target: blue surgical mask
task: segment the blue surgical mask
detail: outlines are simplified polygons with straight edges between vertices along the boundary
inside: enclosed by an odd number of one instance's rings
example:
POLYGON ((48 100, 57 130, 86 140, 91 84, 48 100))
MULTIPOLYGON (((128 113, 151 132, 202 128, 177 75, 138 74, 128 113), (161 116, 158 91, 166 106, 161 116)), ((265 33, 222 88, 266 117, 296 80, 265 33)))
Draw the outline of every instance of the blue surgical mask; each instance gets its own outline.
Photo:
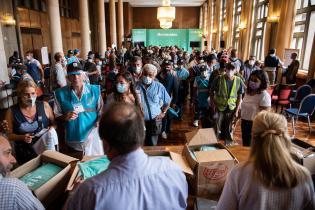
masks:
POLYGON ((116 85, 117 91, 120 93, 125 93, 127 90, 127 86, 128 85, 119 83, 117 84, 116 85))
POLYGON ((143 83, 146 85, 150 85, 152 83, 153 79, 147 76, 143 76, 142 79, 143 83))

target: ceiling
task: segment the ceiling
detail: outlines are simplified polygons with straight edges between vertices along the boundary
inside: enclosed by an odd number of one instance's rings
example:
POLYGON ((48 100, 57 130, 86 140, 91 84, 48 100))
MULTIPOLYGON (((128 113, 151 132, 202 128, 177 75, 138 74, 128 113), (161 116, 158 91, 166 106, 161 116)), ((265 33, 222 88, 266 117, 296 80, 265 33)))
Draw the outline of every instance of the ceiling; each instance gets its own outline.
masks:
MULTIPOLYGON (((162 6, 162 0, 124 0, 124 2, 128 2, 130 3, 132 7, 155 7, 162 6)), ((171 6, 183 6, 181 7, 190 6, 199 6, 203 4, 206 0, 171 0, 171 6)), ((108 0, 106 0, 107 3, 108 0)))

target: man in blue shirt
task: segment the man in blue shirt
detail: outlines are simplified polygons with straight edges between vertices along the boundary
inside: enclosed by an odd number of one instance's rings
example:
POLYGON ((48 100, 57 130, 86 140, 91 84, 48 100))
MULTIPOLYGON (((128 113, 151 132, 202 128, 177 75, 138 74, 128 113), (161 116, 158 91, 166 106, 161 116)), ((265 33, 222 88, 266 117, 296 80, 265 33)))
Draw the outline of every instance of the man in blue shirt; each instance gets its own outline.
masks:
POLYGON ((148 157, 141 148, 145 137, 144 124, 142 115, 136 107, 126 103, 114 103, 105 110, 100 122, 99 132, 104 146, 104 150, 111 162, 107 170, 83 182, 69 199, 67 205, 67 210, 86 210, 90 209, 101 210, 185 210, 187 205, 186 201, 188 194, 188 188, 185 176, 179 167, 167 157, 148 157))
POLYGON ((163 85, 159 82, 155 80, 157 73, 157 69, 154 65, 150 64, 146 64, 143 68, 142 76, 140 81, 137 84, 136 90, 140 93, 142 106, 143 106, 144 117, 146 129, 146 138, 145 145, 150 146, 156 145, 158 140, 158 136, 161 132, 162 126, 162 119, 164 118, 167 111, 171 103, 171 99, 167 91, 163 85))
MULTIPOLYGON (((157 76, 157 78, 161 84, 165 87, 168 93, 171 97, 172 98, 171 105, 172 108, 176 108, 176 105, 178 97, 178 81, 177 77, 176 72, 173 71, 173 62, 170 60, 165 60, 162 64, 162 70, 157 76)), ((163 120, 162 135, 161 135, 163 139, 167 139, 167 134, 170 133, 171 121, 171 117, 167 115, 163 120)))

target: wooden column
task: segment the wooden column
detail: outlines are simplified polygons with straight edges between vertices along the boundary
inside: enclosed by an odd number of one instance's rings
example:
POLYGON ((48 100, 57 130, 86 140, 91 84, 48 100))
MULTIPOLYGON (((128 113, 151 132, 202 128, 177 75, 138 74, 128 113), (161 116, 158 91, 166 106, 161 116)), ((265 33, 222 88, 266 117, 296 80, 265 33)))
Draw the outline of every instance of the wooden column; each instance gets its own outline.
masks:
POLYGON ((118 0, 118 48, 121 48, 122 47, 122 43, 124 39, 123 40, 124 36, 124 29, 123 12, 123 0, 118 0))
MULTIPOLYGON (((59 52, 63 52, 62 38, 61 27, 60 19, 59 6, 59 1, 57 0, 48 0, 47 3, 48 10, 49 26, 50 33, 51 47, 51 56, 53 57, 55 53, 59 52)), ((51 60, 54 61, 54 59, 51 60)))
POLYGON ((234 0, 227 0, 226 5, 226 18, 224 22, 224 40, 226 44, 226 48, 232 47, 233 29, 233 14, 234 4, 234 0))
POLYGON ((88 5, 87 0, 80 0, 79 2, 80 22, 80 26, 81 42, 81 46, 82 48, 81 53, 81 57, 84 59, 88 58, 87 57, 88 52, 91 50, 90 31, 89 22, 88 9, 88 5))
POLYGON ((97 6, 98 14, 97 12, 98 32, 99 43, 98 48, 99 54, 103 57, 105 53, 106 49, 106 39, 105 16, 105 5, 104 0, 97 0, 97 6))
POLYGON ((221 0, 217 0, 216 3, 215 8, 214 8, 216 12, 214 13, 216 14, 214 18, 213 32, 212 36, 214 43, 214 49, 219 50, 220 46, 220 27, 219 29, 220 23, 221 6, 221 0))
POLYGON ((211 24, 212 14, 212 0, 208 0, 208 6, 207 21, 207 48, 210 52, 212 45, 211 43, 212 39, 212 31, 213 29, 211 24))
POLYGON ((110 23, 110 47, 113 44, 117 45, 117 41, 116 24, 116 19, 115 4, 115 0, 109 0, 109 7, 110 23))
POLYGON ((240 29, 239 43, 239 47, 238 51, 239 53, 239 57, 244 60, 248 59, 250 51, 250 40, 251 42, 250 38, 252 27, 251 19, 253 11, 253 1, 251 0, 243 0, 242 3, 242 11, 240 21, 240 25, 244 26, 245 28, 240 29))
POLYGON ((275 43, 275 47, 277 51, 277 54, 283 61, 284 57, 284 49, 286 48, 290 48, 290 45, 292 37, 294 25, 295 13, 296 13, 295 4, 296 1, 290 1, 282 0, 281 3, 280 17, 278 25, 278 29, 276 34, 275 43))

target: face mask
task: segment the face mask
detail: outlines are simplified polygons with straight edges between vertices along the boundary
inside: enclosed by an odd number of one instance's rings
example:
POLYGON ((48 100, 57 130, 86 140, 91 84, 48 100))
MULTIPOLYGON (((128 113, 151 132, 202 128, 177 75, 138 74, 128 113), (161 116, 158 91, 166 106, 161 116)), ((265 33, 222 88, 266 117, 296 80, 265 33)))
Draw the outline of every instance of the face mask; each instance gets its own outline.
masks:
POLYGON ((142 80, 145 85, 150 85, 152 83, 153 79, 147 76, 144 76, 143 78, 142 76, 142 80))
POLYGON ((227 71, 226 73, 229 78, 232 78, 234 75, 234 71, 227 71))
POLYGON ((31 56, 26 56, 26 58, 29 62, 31 60, 31 56))
POLYGON ((92 59, 88 59, 88 63, 89 61, 90 63, 94 61, 92 59))
POLYGON ((201 77, 206 78, 207 78, 208 74, 206 71, 202 71, 204 72, 201 72, 201 77))
POLYGON ((257 90, 259 88, 260 84, 257 82, 249 81, 249 87, 253 90, 257 90))
POLYGON ((27 105, 31 105, 33 107, 35 105, 36 99, 38 97, 34 96, 31 96, 31 98, 27 99, 26 102, 27 105))
POLYGON ((102 65, 102 61, 98 61, 98 65, 101 66, 102 65))
POLYGON ((116 85, 117 91, 120 93, 125 93, 127 90, 127 86, 128 85, 119 83, 117 84, 116 85))
POLYGON ((137 74, 139 74, 141 71, 141 67, 136 66, 138 67, 134 68, 134 72, 137 74))
POLYGON ((249 60, 249 62, 248 62, 250 66, 254 66, 255 62, 255 60, 249 60))

